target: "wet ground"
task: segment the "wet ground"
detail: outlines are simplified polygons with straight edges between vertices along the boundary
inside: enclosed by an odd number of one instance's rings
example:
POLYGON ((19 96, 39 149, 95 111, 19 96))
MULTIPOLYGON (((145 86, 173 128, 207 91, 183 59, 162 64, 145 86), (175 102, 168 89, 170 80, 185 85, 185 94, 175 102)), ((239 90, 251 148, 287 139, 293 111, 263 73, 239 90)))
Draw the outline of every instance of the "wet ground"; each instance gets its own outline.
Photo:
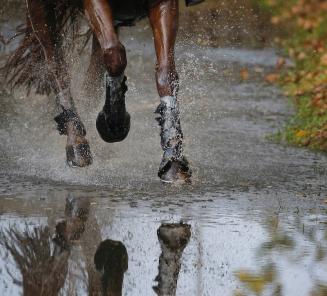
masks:
POLYGON ((19 295, 22 291, 45 290, 44 295, 57 295, 60 289, 62 295, 88 295, 100 290, 106 278, 113 295, 149 295, 176 295, 194 295, 326 295, 327 288, 327 194, 327 158, 322 154, 274 143, 270 139, 289 119, 292 112, 291 107, 279 88, 264 83, 263 76, 274 68, 278 55, 272 48, 254 46, 233 47, 231 42, 222 43, 220 48, 207 46, 194 34, 182 34, 177 45, 177 65, 181 79, 180 95, 186 154, 191 162, 194 172, 193 184, 179 187, 161 184, 156 175, 161 156, 158 127, 153 113, 158 103, 154 80, 154 54, 149 28, 145 21, 135 27, 122 30, 122 39, 129 53, 127 107, 132 117, 132 126, 129 136, 124 142, 109 145, 101 141, 95 129, 95 119, 104 102, 101 96, 87 97, 83 90, 87 56, 71 58, 73 89, 78 110, 86 126, 94 157, 94 164, 88 169, 69 169, 65 163, 64 138, 58 135, 53 121, 56 111, 52 97, 28 96, 18 89, 13 95, 1 89, 0 114, 0 226, 2 230, 0 254, 0 295, 19 295), (240 71, 245 68, 249 73, 249 79, 241 80, 240 71))

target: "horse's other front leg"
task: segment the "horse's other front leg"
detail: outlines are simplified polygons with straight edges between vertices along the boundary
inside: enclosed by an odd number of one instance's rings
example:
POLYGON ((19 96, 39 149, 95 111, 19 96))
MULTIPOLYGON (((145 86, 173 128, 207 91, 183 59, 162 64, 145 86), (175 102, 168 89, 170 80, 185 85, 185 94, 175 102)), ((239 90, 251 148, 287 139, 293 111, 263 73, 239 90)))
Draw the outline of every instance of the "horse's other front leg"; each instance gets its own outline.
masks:
POLYGON ((96 124, 97 129, 102 139, 107 142, 116 142, 121 141, 126 138, 130 128, 130 114, 126 111, 125 100, 125 94, 127 90, 126 81, 126 76, 123 74, 127 64, 125 48, 120 42, 114 25, 114 21, 111 8, 108 0, 84 0, 84 10, 93 31, 98 41, 101 48, 102 60, 106 69, 105 82, 106 91, 104 109, 99 113, 96 124))
POLYGON ((178 29, 178 15, 179 13, 178 0, 166 0, 159 3, 149 9, 149 17, 153 32, 157 59, 156 72, 156 79, 157 87, 160 98, 160 103, 156 111, 159 115, 158 121, 161 128, 161 145, 164 152, 162 161, 160 165, 158 175, 162 181, 171 183, 177 181, 189 181, 191 176, 191 171, 187 160, 183 154, 183 149, 182 145, 183 135, 180 122, 179 106, 177 98, 178 86, 178 75, 175 68, 174 51, 175 41, 178 29))
POLYGON ((56 96, 61 113, 54 118, 58 125, 59 134, 67 135, 66 153, 67 159, 67 163, 71 166, 83 167, 92 164, 92 158, 88 142, 85 137, 86 133, 84 126, 76 110, 70 91, 70 81, 66 65, 64 61, 62 49, 58 44, 60 41, 60 32, 57 32, 55 25, 49 16, 49 14, 54 13, 53 8, 45 7, 44 0, 26 0, 27 10, 27 22, 40 45, 44 55, 45 62, 51 77, 51 86, 56 96))

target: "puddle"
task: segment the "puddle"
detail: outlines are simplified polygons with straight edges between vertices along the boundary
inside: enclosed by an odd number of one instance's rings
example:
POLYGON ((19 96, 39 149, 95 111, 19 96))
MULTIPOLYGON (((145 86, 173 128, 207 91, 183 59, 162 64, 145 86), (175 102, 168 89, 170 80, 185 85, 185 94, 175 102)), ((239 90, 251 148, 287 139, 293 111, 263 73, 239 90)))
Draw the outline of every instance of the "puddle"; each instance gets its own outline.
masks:
POLYGON ((111 295, 289 295, 321 295, 327 284, 327 222, 326 205, 319 196, 302 197, 281 193, 245 192, 207 191, 191 188, 184 189, 120 190, 108 191, 102 188, 77 188, 57 186, 45 183, 41 186, 29 180, 12 181, 1 195, 1 212, 0 285, 1 295, 17 295, 24 291, 24 295, 40 295, 30 293, 43 288, 47 295, 98 295, 103 288, 111 295))

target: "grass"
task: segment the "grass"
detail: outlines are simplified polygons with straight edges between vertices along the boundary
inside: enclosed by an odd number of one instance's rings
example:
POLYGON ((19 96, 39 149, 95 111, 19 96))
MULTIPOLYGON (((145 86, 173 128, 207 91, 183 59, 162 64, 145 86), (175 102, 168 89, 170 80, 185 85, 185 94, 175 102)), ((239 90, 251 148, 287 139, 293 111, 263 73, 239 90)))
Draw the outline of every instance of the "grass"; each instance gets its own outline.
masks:
POLYGON ((292 59, 294 63, 294 67, 280 69, 274 74, 278 74, 277 82, 282 86, 285 92, 292 100, 296 108, 296 113, 284 130, 279 133, 277 137, 280 140, 285 140, 289 143, 294 145, 303 146, 327 152, 327 5, 326 1, 314 0, 293 0, 289 1, 275 0, 253 0, 264 10, 269 11, 271 15, 271 22, 278 28, 280 33, 276 41, 277 45, 283 48, 286 55, 292 59))

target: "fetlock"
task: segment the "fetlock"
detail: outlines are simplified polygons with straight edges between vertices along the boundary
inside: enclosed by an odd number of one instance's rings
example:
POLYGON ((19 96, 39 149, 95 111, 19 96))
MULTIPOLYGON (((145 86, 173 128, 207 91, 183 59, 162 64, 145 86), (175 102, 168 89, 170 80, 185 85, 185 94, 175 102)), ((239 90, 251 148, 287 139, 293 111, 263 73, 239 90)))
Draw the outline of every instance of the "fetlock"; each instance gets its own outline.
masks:
POLYGON ((62 112, 57 116, 53 119, 56 121, 59 134, 67 136, 66 153, 66 160, 68 165, 72 167, 84 167, 92 164, 92 156, 90 150, 89 144, 85 137, 86 136, 86 132, 85 128, 78 115, 73 109, 66 109, 62 108, 62 112))
POLYGON ((127 90, 126 81, 127 80, 126 76, 122 75, 118 77, 111 77, 106 75, 105 81, 106 85, 105 105, 104 105, 103 109, 99 114, 97 118, 96 125, 99 134, 103 140, 110 143, 113 142, 118 142, 124 140, 128 134, 130 127, 130 114, 126 111, 125 98, 125 94, 127 90))
POLYGON ((73 123, 73 124, 78 135, 83 136, 87 135, 84 126, 79 117, 77 113, 71 109, 66 109, 62 108, 62 112, 54 118, 54 119, 57 124, 57 131, 58 129, 60 135, 68 135, 68 127, 69 123, 73 123))
POLYGON ((155 113, 161 115, 157 118, 156 118, 161 128, 160 137, 161 135, 161 146, 164 152, 161 163, 159 167, 158 176, 165 182, 174 182, 179 180, 184 181, 189 181, 191 176, 191 171, 189 167, 189 164, 186 158, 183 154, 183 144, 182 146, 183 135, 181 127, 178 102, 176 97, 170 96, 162 97, 160 103, 155 113))

